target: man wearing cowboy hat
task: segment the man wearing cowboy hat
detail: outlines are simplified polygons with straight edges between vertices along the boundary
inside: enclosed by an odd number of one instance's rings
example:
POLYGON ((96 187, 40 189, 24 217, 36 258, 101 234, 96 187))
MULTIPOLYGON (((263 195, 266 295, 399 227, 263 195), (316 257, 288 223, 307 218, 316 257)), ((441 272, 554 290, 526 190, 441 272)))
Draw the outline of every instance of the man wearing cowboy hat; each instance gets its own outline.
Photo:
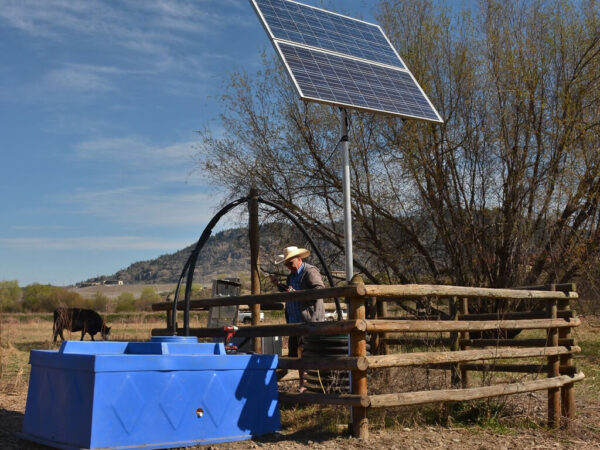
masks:
MULTIPOLYGON (((276 276, 272 275, 271 280, 278 288, 281 292, 288 291, 325 288, 318 268, 302 261, 302 259, 308 257, 310 253, 307 249, 291 246, 284 249, 284 255, 279 255, 279 259, 276 263, 283 263, 290 272, 286 280, 285 284, 279 282, 276 276)), ((325 320, 325 316, 323 300, 321 299, 309 301, 286 302, 285 307, 285 315, 287 323, 317 322, 321 322, 325 320)), ((289 351, 288 355, 291 357, 298 357, 302 342, 301 337, 294 336, 290 336, 289 343, 289 351)), ((303 381, 303 374, 300 370, 300 392, 304 392, 303 381)))

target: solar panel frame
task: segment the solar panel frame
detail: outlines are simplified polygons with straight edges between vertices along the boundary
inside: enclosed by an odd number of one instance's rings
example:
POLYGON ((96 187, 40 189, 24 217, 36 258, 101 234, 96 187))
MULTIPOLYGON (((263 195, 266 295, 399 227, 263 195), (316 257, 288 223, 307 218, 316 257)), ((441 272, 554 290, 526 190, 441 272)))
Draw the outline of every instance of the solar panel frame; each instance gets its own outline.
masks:
MULTIPOLYGON (((410 118, 442 123, 443 120, 413 75, 404 63, 379 25, 374 24, 290 0, 250 0, 257 14, 288 73, 301 99, 314 102, 351 108, 369 112, 381 113, 410 118), (318 11, 339 19, 343 23, 344 19, 372 27, 378 31, 401 64, 387 64, 377 61, 358 57, 354 55, 316 46, 308 45, 300 38, 300 42, 276 37, 259 7, 258 3, 275 3, 318 11), (408 77, 422 101, 414 104, 414 108, 409 110, 400 108, 387 97, 394 88, 388 75, 377 81, 385 86, 378 86, 367 81, 364 73, 356 71, 344 79, 350 86, 339 83, 328 75, 327 86, 337 87, 336 91, 337 97, 327 94, 323 85, 320 86, 321 96, 318 89, 312 91, 306 88, 310 80, 306 78, 312 76, 314 81, 326 82, 322 73, 318 74, 313 70, 307 75, 289 62, 289 47, 306 52, 312 52, 312 57, 318 59, 323 67, 332 64, 326 58, 335 59, 342 64, 359 65, 366 71, 385 72, 393 71, 396 75, 403 74, 404 78, 408 77), (382 97, 367 96, 369 101, 365 101, 364 94, 368 89, 372 92, 379 91, 382 97), (359 84, 365 91, 353 88, 359 84), (376 97, 377 101, 371 100, 376 97)), ((399 100, 402 105, 416 102, 414 96, 408 99, 404 98, 399 100)), ((344 28, 345 32, 350 31, 344 28)))

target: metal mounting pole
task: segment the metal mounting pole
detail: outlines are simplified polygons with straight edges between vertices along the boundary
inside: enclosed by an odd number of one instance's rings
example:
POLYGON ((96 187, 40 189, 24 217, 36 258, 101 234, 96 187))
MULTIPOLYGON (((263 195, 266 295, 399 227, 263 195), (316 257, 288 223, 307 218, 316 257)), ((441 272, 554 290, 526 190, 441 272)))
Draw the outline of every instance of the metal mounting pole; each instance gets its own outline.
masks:
MULTIPOLYGON (((346 109, 341 108, 341 139, 340 141, 343 158, 343 194, 344 216, 344 227, 345 261, 346 280, 349 284, 353 277, 352 233, 350 183, 350 167, 349 150, 348 127, 348 118, 346 109)), ((353 428, 355 413, 353 408, 350 408, 350 422, 349 427, 353 429, 352 433, 355 436, 353 428)), ((352 372, 349 372, 349 390, 353 394, 353 381, 352 372)), ((352 312, 350 299, 346 299, 348 315, 350 319, 352 312)), ((348 355, 352 355, 351 348, 351 335, 348 335, 348 355)))
POLYGON ((350 183, 350 165, 349 152, 348 129, 348 118, 346 109, 342 108, 341 111, 341 148, 343 156, 343 193, 344 215, 344 230, 345 250, 346 280, 349 284, 353 276, 353 262, 352 239, 352 223, 351 206, 350 183))

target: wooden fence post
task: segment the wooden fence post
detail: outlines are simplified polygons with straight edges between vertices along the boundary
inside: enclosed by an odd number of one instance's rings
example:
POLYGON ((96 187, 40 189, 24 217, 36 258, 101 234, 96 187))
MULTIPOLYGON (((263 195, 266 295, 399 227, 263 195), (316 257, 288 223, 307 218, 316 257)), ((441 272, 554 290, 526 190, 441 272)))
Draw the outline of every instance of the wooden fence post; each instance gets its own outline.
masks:
POLYGON ((173 315, 172 309, 167 309, 166 312, 166 326, 167 330, 172 331, 170 332, 174 331, 172 328, 172 313, 173 315))
MULTIPOLYGON (((561 401, 560 388, 550 388, 548 391, 548 427, 555 428, 560 426, 561 408, 560 399, 561 401)), ((558 356, 548 356, 548 377, 556 377, 560 375, 559 368, 560 361, 558 356)), ((557 347, 559 337, 558 328, 549 328, 547 332, 547 347, 557 347)), ((557 309, 558 303, 556 299, 547 303, 547 312, 549 317, 553 319, 557 318, 557 309)), ((551 285, 550 290, 554 291, 555 289, 554 285, 551 285)))
MULTIPOLYGON (((469 313, 468 298, 460 298, 460 313, 466 317, 469 313)), ((469 374, 468 370, 461 368, 461 380, 463 388, 468 388, 469 384, 469 374)), ((460 338, 465 340, 470 339, 470 334, 467 330, 460 333, 460 338)), ((470 348, 469 346, 462 344, 460 346, 460 350, 465 350, 470 348)))
MULTIPOLYGON (((561 387, 561 412, 563 419, 562 425, 565 429, 569 428, 575 417, 575 400, 574 383, 569 383, 561 387)), ((573 355, 561 355, 560 360, 560 367, 565 368, 574 366, 573 355)), ((559 300, 558 309, 562 311, 570 311, 570 301, 567 299, 563 300, 559 300)), ((571 328, 566 328, 564 329, 559 329, 559 339, 569 339, 571 336, 571 328)), ((576 287, 574 284, 570 290, 576 291, 576 287)))
MULTIPOLYGON (((448 301, 449 301, 449 314, 452 320, 458 321, 458 301, 457 297, 450 297, 448 301)), ((451 372, 451 383, 453 387, 457 387, 460 382, 460 367, 459 363, 457 363, 452 365, 451 372)), ((459 332, 450 332, 450 351, 459 351, 459 332)))
MULTIPOLYGON (((376 353, 380 355, 386 355, 389 353, 389 349, 387 341, 386 342, 387 334, 385 333, 376 333, 378 345, 376 349, 376 353)), ((387 318, 387 302, 382 298, 377 298, 376 306, 377 310, 377 319, 387 318)))
MULTIPOLYGON (((250 189, 249 214, 249 234, 251 261, 251 294, 260 294, 259 255, 259 232, 258 209, 258 190, 254 187, 250 189)), ((260 324, 260 318, 261 304, 253 304, 251 308, 252 316, 252 326, 256 326, 260 324)), ((260 336, 253 339, 253 351, 258 354, 262 353, 262 340, 260 336)))
MULTIPOLYGON (((367 408, 359 406, 352 406, 352 432, 354 437, 362 439, 368 439, 369 435, 367 412, 367 408)), ((366 333, 363 331, 355 331, 350 333, 350 344, 351 356, 366 357, 366 333)), ((352 395, 367 396, 367 374, 366 370, 354 370, 351 372, 352 384, 352 395)), ((365 299, 361 297, 350 298, 349 318, 353 320, 363 320, 366 318, 365 309, 365 299)), ((352 278, 352 284, 365 284, 359 275, 352 278)))

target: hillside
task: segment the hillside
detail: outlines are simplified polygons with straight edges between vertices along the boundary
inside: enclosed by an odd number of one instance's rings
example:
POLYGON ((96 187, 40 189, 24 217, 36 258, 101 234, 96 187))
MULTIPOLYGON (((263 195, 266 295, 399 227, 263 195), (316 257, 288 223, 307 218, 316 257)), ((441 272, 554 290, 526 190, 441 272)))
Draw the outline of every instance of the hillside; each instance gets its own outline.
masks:
MULTIPOLYGON (((226 276, 245 277, 249 276, 250 258, 247 227, 226 230, 213 234, 202 251, 196 267, 194 281, 201 283, 206 283, 215 278, 226 276)), ((112 275, 107 275, 87 280, 88 282, 108 280, 121 280, 126 284, 149 283, 153 284, 177 282, 186 261, 194 247, 195 243, 183 249, 171 254, 166 254, 151 260, 136 262, 112 275)), ((264 268, 273 267, 269 263, 273 256, 282 252, 283 246, 288 245, 292 242, 304 245, 303 240, 298 240, 290 225, 268 224, 261 227, 261 260, 264 268)))

